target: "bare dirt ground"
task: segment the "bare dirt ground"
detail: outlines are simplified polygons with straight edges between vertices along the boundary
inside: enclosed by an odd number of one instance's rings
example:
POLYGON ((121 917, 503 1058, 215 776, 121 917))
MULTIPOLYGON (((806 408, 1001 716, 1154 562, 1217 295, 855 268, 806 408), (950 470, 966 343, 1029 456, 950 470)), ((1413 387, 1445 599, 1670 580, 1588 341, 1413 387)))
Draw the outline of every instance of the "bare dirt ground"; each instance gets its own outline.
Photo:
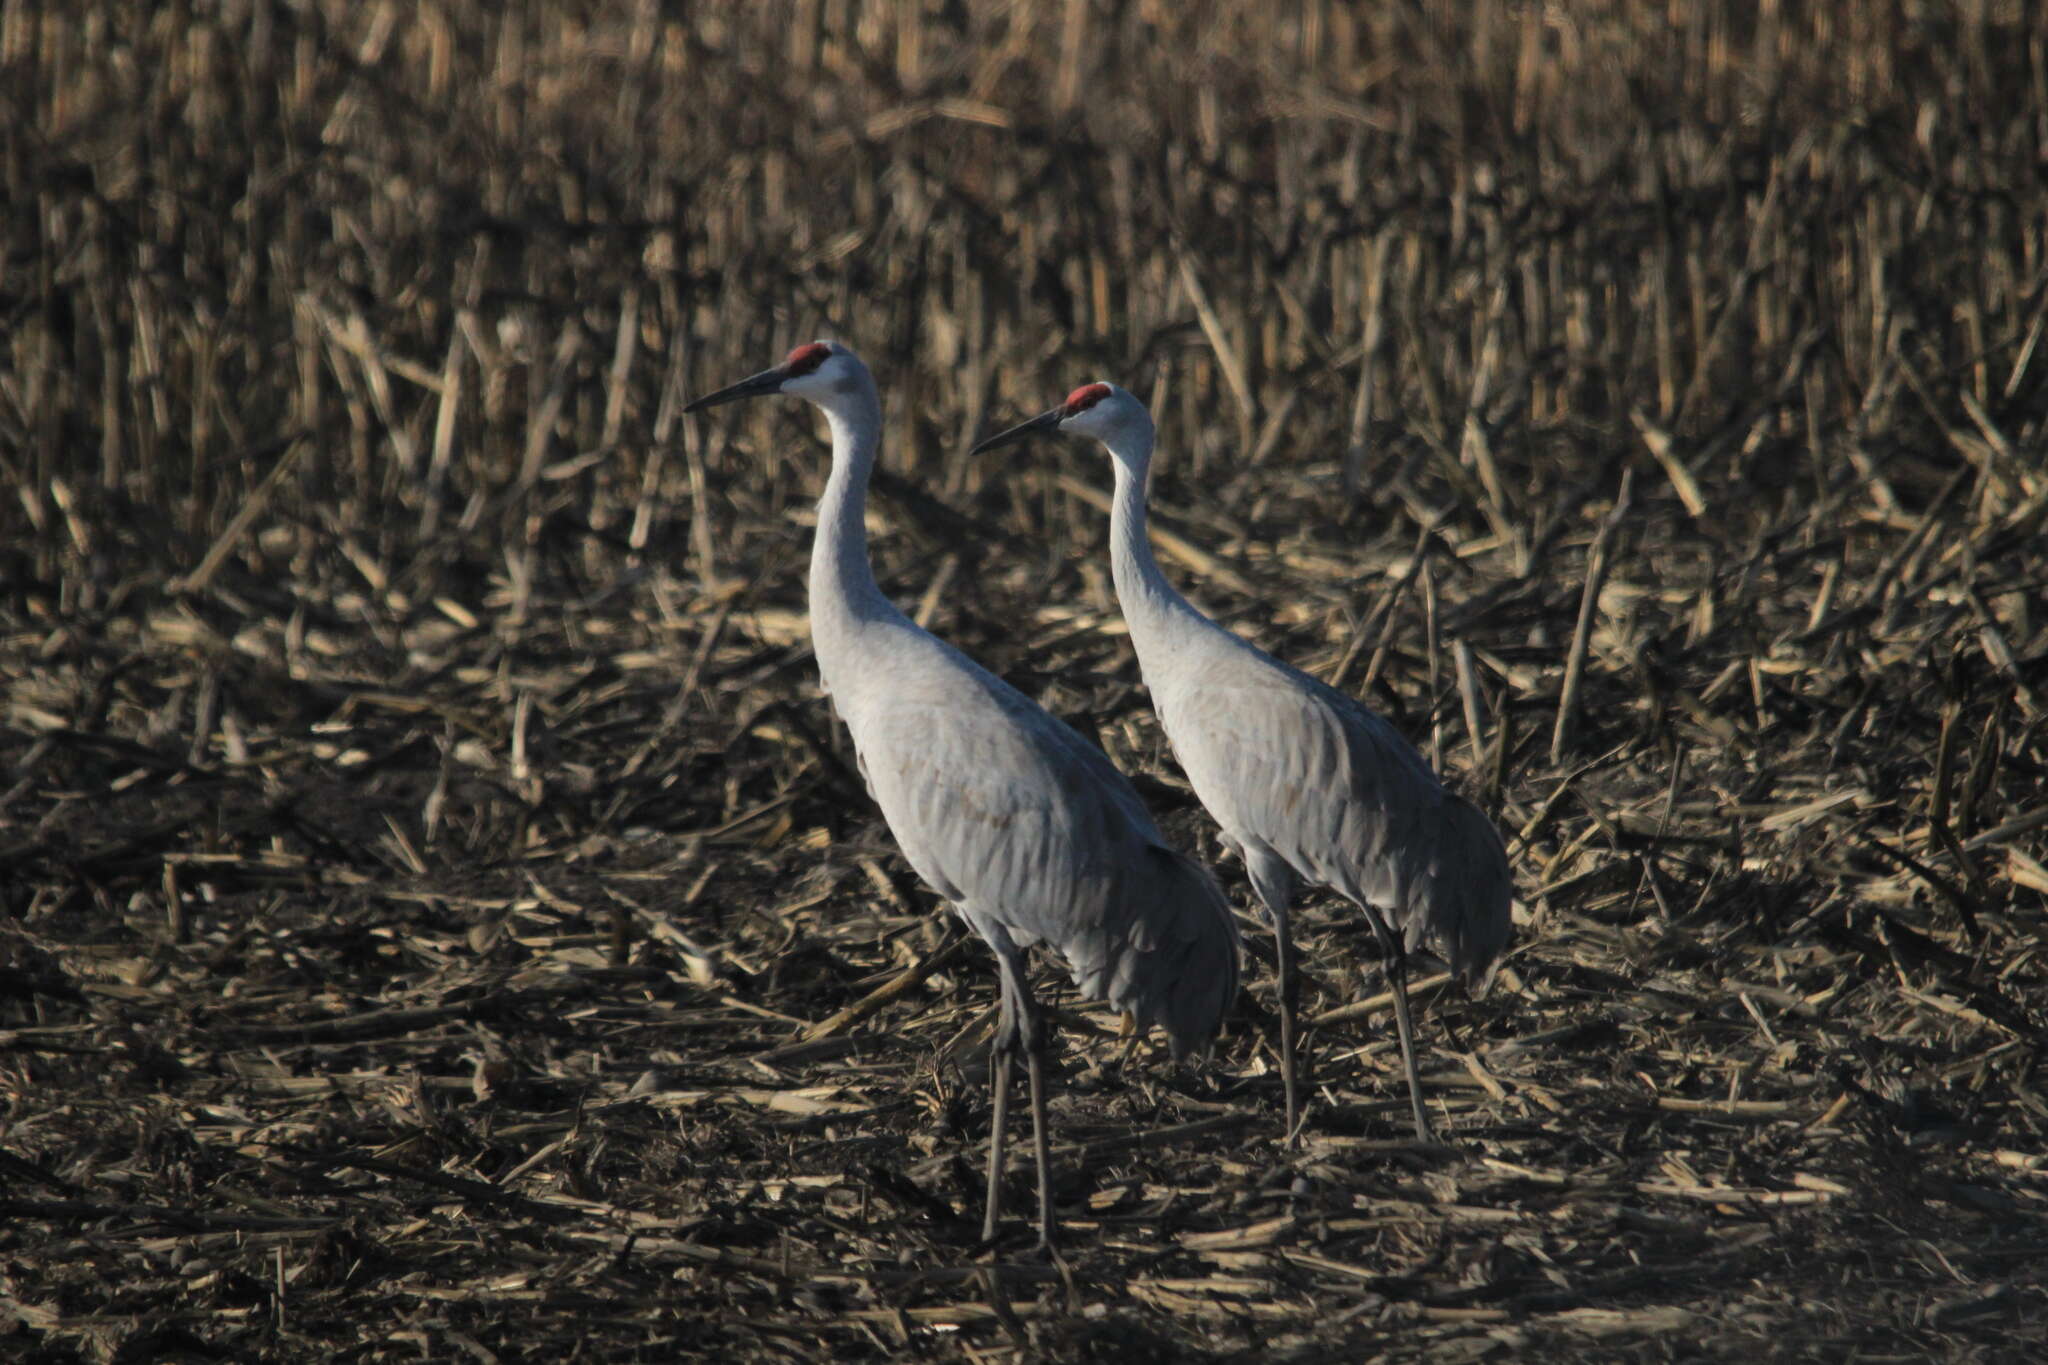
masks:
POLYGON ((107 3, 0 9, 0 479, 0 1358, 31 1361, 856 1359, 2016 1360, 2047 1338, 2048 692, 2047 17, 2039 6, 1400 3, 963 5, 820 0, 754 7, 107 3), (1062 1265, 1030 1253, 1028 1145, 1015 1155, 1005 1237, 977 1244, 994 972, 893 851, 816 684, 803 623, 803 561, 824 458, 815 419, 789 402, 684 419, 679 404, 820 334, 861 348, 883 382, 890 432, 871 520, 882 582, 906 607, 1106 744, 1186 846, 1215 861, 1215 835, 1164 750, 1108 593, 1098 457, 1051 447, 970 464, 970 442, 1096 376, 1124 381, 1162 418, 1155 497, 1167 570, 1237 630, 1382 708, 1501 823, 1518 876, 1517 943, 1491 995, 1423 990, 1424 1073, 1443 1142, 1416 1145, 1370 937, 1339 902, 1303 911, 1315 1092, 1304 1148, 1281 1149, 1269 938, 1248 918, 1249 989, 1212 1060, 1179 1068, 1041 968, 1063 1025, 1053 1112, 1062 1265))

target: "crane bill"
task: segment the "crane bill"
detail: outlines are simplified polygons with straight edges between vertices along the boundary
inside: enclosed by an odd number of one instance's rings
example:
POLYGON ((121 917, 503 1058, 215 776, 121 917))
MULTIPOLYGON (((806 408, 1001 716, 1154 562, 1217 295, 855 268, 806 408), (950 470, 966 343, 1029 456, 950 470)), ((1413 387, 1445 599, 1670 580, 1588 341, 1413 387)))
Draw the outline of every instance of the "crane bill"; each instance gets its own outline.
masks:
POLYGON ((1055 431, 1064 415, 1064 408, 1054 408, 1031 419, 992 436, 973 447, 969 454, 977 455, 1043 431, 1055 431))
POLYGON ((747 398, 778 392, 789 376, 787 366, 777 366, 761 372, 686 404, 683 411, 689 413, 747 398))

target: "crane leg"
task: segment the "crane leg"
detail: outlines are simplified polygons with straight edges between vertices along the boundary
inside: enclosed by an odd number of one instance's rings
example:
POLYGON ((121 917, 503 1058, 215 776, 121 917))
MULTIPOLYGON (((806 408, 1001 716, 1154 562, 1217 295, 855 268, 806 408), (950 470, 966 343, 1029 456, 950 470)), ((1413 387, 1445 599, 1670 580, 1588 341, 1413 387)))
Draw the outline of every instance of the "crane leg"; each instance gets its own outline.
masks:
POLYGON ((993 1240, 997 1230, 1005 1143, 1011 1061, 1019 1050, 1025 1053, 1033 1121, 1034 1153, 1038 1170, 1040 1247, 1051 1248, 1053 1221, 1043 1057, 1050 1040, 1048 1028, 1029 987, 1022 951, 1004 935, 995 945, 1002 991, 1002 1015, 991 1051, 995 1103, 992 1118, 988 1198, 984 1224, 984 1240, 993 1240))
POLYGON ((1257 844, 1247 843, 1240 847, 1256 895, 1264 906, 1275 930, 1280 1028, 1280 1047, 1286 1110, 1285 1143, 1290 1146, 1297 1145, 1302 1117, 1300 1095, 1304 1063, 1297 1052, 1297 1006, 1298 986, 1289 912, 1295 889, 1294 873, 1284 861, 1257 844))
POLYGON ((1026 1057, 1033 1122, 1033 1138, 1038 1175, 1040 1247, 1051 1249, 1053 1222, 1047 1129, 1048 1120, 1044 1094, 1044 1040, 1041 1036, 1036 1047, 1027 1045, 1026 1057))
POLYGON ((1006 986, 1002 993, 1001 1013, 990 1051, 989 1070, 992 1093, 992 1109, 985 1214, 982 1237, 985 1242, 995 1239, 999 1221, 1012 1064, 1016 1046, 1016 1027, 1008 991, 1006 986))
POLYGON ((1395 935, 1374 916, 1373 926, 1383 948, 1387 953, 1385 971, 1394 999, 1397 1030, 1410 1097, 1417 1140, 1429 1143, 1434 1140, 1425 1110, 1413 1037, 1413 1029, 1407 990, 1407 952, 1395 935))
POLYGON ((1030 988, 1021 951, 1012 949, 1010 953, 999 953, 999 964, 1016 1023, 1013 1033, 1013 1046, 1023 1051, 1026 1063, 1032 1114, 1034 1152, 1038 1176, 1039 1246, 1051 1249, 1053 1222, 1044 1074, 1044 1056, 1050 1041, 1049 1030, 1030 988))
POLYGON ((1298 1058, 1296 1037, 1298 981, 1294 969, 1294 951, 1286 912, 1282 910, 1275 914, 1280 1036, 1286 1117, 1285 1138, 1287 1145, 1293 1146, 1299 1143, 1300 1108, 1298 1091, 1300 1063, 1298 1058))

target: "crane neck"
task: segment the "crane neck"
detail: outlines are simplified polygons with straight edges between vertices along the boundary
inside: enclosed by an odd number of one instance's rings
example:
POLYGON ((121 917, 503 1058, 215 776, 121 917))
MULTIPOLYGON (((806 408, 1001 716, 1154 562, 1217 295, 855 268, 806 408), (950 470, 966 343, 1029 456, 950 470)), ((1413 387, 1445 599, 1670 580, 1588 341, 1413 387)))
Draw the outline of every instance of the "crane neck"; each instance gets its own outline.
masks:
POLYGON ((838 645, 863 623, 900 615, 876 584, 869 556, 865 520, 866 495, 878 445, 881 420, 879 399, 870 385, 822 408, 831 427, 832 467, 818 508, 810 574, 810 613, 814 647, 828 674, 838 645))
POLYGON ((1115 482, 1111 513, 1111 553, 1113 578, 1120 605, 1142 663, 1145 652, 1178 622, 1207 620, 1167 581, 1154 556, 1147 529, 1147 477, 1154 438, 1148 423, 1145 429, 1119 433, 1106 442, 1114 458, 1115 482))

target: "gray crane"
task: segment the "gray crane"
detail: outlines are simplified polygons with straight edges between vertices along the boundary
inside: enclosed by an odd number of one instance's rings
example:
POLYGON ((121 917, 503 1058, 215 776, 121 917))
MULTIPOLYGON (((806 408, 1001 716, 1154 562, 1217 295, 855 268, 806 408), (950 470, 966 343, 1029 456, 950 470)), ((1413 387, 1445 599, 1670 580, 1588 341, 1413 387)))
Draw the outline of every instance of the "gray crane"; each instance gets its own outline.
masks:
POLYGON ((1283 1070, 1289 1140, 1299 1127, 1294 969, 1288 912, 1301 883, 1330 887, 1363 909, 1385 959, 1418 1138, 1430 1139, 1415 1056, 1406 985, 1407 953, 1433 936, 1465 982, 1483 987, 1510 937, 1511 878, 1502 842, 1489 819, 1443 785, 1420 754, 1389 723, 1354 699, 1268 655, 1203 615, 1168 583, 1152 554, 1146 530, 1146 480, 1156 432, 1145 406, 1123 389, 1100 381, 1077 389, 1058 407, 980 443, 976 454, 1041 431, 1093 437, 1106 447, 1115 465, 1110 542, 1115 588, 1158 717, 1196 793, 1244 861, 1252 884, 1275 926, 1283 1070))
POLYGON ((1133 787, 1096 746, 959 651, 913 623, 882 594, 869 561, 863 510, 882 419, 871 373, 856 354, 835 341, 799 345, 778 365, 687 405, 685 412, 776 392, 802 398, 823 411, 831 433, 832 465, 818 512, 809 583, 810 627, 823 684, 850 733, 864 780, 909 863, 994 951, 1000 976, 1000 1013, 990 1052, 993 1099, 984 1240, 996 1236, 1011 1074, 1020 1049, 1027 1064, 1039 1182, 1039 1243, 1050 1246, 1052 1227, 1042 1057, 1051 1033, 1028 981, 1024 950, 1043 942, 1060 951, 1081 994, 1122 1008, 1144 1029, 1157 1022, 1178 1059, 1211 1041, 1237 994, 1240 944, 1228 903, 1208 870, 1168 845, 1133 787))

